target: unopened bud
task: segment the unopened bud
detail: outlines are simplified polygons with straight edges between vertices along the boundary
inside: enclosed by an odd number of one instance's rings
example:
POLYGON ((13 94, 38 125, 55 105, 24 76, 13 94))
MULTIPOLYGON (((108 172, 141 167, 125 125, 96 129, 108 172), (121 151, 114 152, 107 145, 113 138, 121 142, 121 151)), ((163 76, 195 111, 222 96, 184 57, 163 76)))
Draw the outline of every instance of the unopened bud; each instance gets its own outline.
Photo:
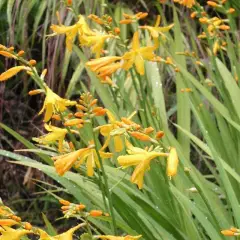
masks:
POLYGON ((32 225, 28 222, 26 222, 24 228, 27 230, 31 230, 32 229, 32 225))
POLYGON ((97 217, 102 216, 103 212, 100 210, 92 210, 89 212, 90 216, 95 217, 97 217))
POLYGON ((22 56, 26 53, 22 50, 21 50, 16 54, 20 57, 22 56))
POLYGON ((36 65, 37 61, 36 63, 36 60, 32 59, 31 60, 30 59, 28 63, 32 66, 36 65))

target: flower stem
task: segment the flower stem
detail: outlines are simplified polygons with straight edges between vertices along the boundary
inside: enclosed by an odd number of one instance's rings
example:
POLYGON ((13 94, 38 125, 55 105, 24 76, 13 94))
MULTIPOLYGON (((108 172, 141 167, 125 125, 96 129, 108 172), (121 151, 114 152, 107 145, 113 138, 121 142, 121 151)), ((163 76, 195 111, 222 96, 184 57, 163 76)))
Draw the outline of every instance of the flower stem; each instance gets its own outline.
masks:
MULTIPOLYGON (((114 234, 116 235, 116 223, 114 211, 112 199, 111 192, 110 194, 109 188, 107 176, 104 168, 102 159, 99 153, 97 146, 97 140, 95 135, 93 130, 93 133, 93 138, 95 146, 95 149, 99 160, 100 166, 102 173, 104 181, 105 189, 108 200, 110 214, 112 219, 111 224, 111 228, 114 234)), ((91 121, 92 131, 93 129, 93 124, 92 119, 91 121)))

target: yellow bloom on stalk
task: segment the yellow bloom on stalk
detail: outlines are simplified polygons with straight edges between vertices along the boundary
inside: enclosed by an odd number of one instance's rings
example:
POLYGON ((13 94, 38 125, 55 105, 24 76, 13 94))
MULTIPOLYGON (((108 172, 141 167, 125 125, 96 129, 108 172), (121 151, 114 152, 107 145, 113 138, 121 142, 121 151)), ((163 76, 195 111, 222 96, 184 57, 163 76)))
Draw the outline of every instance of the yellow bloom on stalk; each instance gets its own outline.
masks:
POLYGON ((117 135, 111 136, 111 132, 115 129, 119 128, 117 124, 117 121, 112 113, 108 110, 107 111, 107 115, 109 119, 110 123, 105 125, 99 126, 100 132, 103 136, 107 137, 104 144, 101 149, 102 151, 106 149, 109 146, 111 138, 113 138, 114 144, 114 148, 116 152, 121 152, 123 149, 123 143, 120 135, 117 135))
POLYGON ((79 37, 79 40, 82 46, 92 47, 91 48, 92 53, 96 54, 96 58, 99 58, 103 50, 104 45, 105 41, 109 38, 113 38, 114 36, 109 34, 107 35, 97 34, 94 36, 88 36, 84 35, 79 37))
POLYGON ((40 229, 38 229, 40 237, 40 239, 38 240, 72 240, 73 238, 73 233, 81 227, 84 225, 82 224, 80 224, 76 226, 61 234, 54 236, 50 236, 44 231, 40 229))
POLYGON ((128 52, 123 55, 124 63, 122 67, 123 69, 128 70, 135 64, 137 72, 141 75, 144 75, 145 72, 144 67, 144 60, 152 61, 154 59, 155 55, 153 52, 156 48, 156 46, 154 46, 140 47, 139 37, 139 33, 137 32, 135 32, 133 38, 131 51, 128 52))
POLYGON ((65 34, 66 36, 66 45, 68 50, 72 52, 72 48, 74 40, 77 35, 77 34, 82 35, 89 35, 87 36, 95 35, 95 33, 90 29, 85 20, 83 16, 79 15, 79 19, 77 23, 71 26, 65 26, 61 24, 59 25, 51 25, 51 28, 54 33, 54 34, 50 36, 56 35, 59 34, 65 34))
POLYGON ((58 156, 52 157, 52 158, 55 162, 54 161, 54 165, 58 174, 61 176, 65 174, 75 163, 78 159, 79 158, 85 154, 89 149, 88 148, 85 148, 74 151, 70 153, 58 156))
POLYGON ((5 72, 4 71, 1 75, 0 73, 0 82, 3 81, 5 81, 19 73, 19 72, 23 70, 29 71, 32 70, 28 67, 24 66, 15 66, 17 67, 13 67, 9 69, 5 72))
POLYGON ((100 79, 102 83, 107 83, 111 85, 112 83, 110 76, 118 70, 122 68, 122 64, 123 63, 119 62, 122 58, 123 57, 113 56, 106 56, 108 57, 104 57, 92 60, 87 62, 86 65, 87 66, 94 72, 95 72, 100 79))
MULTIPOLYGON (((54 164, 57 172, 59 175, 63 175, 66 172, 75 164, 77 164, 74 166, 79 167, 85 161, 86 161, 87 173, 88 176, 93 176, 94 172, 94 168, 96 167, 100 168, 100 164, 98 156, 96 151, 93 147, 95 146, 93 145, 89 145, 89 147, 85 148, 66 154, 58 156, 51 158, 56 161, 55 162, 54 164)), ((112 153, 105 153, 101 148, 99 152, 101 158, 108 158, 112 157, 112 153)))
POLYGON ((20 240, 24 235, 32 233, 33 232, 23 229, 18 229, 16 230, 10 227, 4 226, 4 228, 2 227, 0 227, 0 232, 2 235, 0 236, 0 240, 20 240))
POLYGON ((130 155, 119 156, 117 160, 118 160, 119 165, 125 168, 132 166, 136 166, 136 167, 131 177, 131 182, 132 182, 138 185, 139 189, 143 189, 143 180, 145 172, 149 170, 151 161, 152 160, 157 157, 166 157, 170 154, 166 153, 158 152, 155 151, 149 152, 140 148, 134 147, 129 143, 127 144, 128 148, 128 152, 130 155))
POLYGON ((66 130, 68 129, 64 129, 49 125, 45 124, 44 126, 45 128, 49 133, 38 138, 33 138, 33 140, 41 144, 48 144, 52 143, 56 141, 58 141, 59 151, 60 152, 64 151, 63 150, 63 142, 66 135, 68 131, 66 130))
POLYGON ((46 110, 44 118, 44 122, 46 122, 50 120, 53 114, 57 113, 58 111, 62 112, 65 111, 67 106, 72 106, 76 104, 76 101, 71 101, 60 97, 56 94, 48 87, 46 85, 46 97, 42 108, 39 113, 40 114, 41 114, 46 110))
POLYGON ((136 240, 142 237, 142 235, 134 236, 132 236, 128 235, 124 237, 120 236, 103 235, 102 235, 101 236, 97 236, 97 238, 105 240, 136 240))
POLYGON ((175 24, 170 24, 169 26, 163 27, 159 27, 159 26, 161 22, 161 18, 159 14, 157 17, 157 18, 156 22, 154 26, 155 27, 149 26, 140 26, 141 29, 145 29, 149 30, 149 31, 151 35, 155 41, 155 45, 157 43, 158 45, 157 41, 156 41, 159 36, 159 35, 165 39, 166 37, 164 33, 168 32, 174 25, 175 24))

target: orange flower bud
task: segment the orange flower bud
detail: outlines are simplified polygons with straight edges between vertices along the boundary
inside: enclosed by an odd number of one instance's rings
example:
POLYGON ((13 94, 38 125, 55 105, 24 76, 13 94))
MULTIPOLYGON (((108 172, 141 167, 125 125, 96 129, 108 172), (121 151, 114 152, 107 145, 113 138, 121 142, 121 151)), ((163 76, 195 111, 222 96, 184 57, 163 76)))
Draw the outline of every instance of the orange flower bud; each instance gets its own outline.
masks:
POLYGON ((81 110, 83 111, 87 111, 87 108, 82 105, 78 104, 77 103, 76 107, 81 110))
POLYGON ((144 13, 139 14, 138 18, 141 19, 142 19, 148 16, 148 13, 146 12, 144 13))
POLYGON ((55 120, 60 121, 61 119, 61 117, 59 115, 55 114, 54 115, 53 114, 51 118, 55 120))
POLYGON ((116 27, 114 29, 115 34, 120 34, 120 28, 116 27))
POLYGON ((70 119, 72 116, 73 118, 73 113, 70 113, 66 116, 70 119))
POLYGON ((69 206, 63 206, 60 208, 64 211, 65 211, 69 210, 69 206))
POLYGON ((76 117, 81 118, 84 116, 84 113, 82 112, 77 112, 73 115, 76 117))
POLYGON ((195 18, 197 16, 197 12, 192 12, 194 13, 191 13, 190 17, 193 18, 195 18))
POLYGON ((164 132, 163 131, 159 131, 156 133, 156 137, 154 137, 158 140, 162 138, 164 136, 164 132))
POLYGON ((134 124, 133 123, 131 120, 124 117, 121 118, 121 119, 123 123, 127 124, 128 125, 134 124))
POLYGON ((64 124, 64 126, 74 126, 80 124, 84 122, 84 120, 80 119, 73 119, 66 121, 64 124))
POLYGON ((218 7, 218 4, 215 2, 211 1, 207 1, 207 4, 212 7, 218 7))
POLYGON ((103 109, 95 113, 95 116, 102 116, 106 114, 107 110, 105 109, 103 109))
POLYGON ((154 130, 154 128, 152 127, 147 127, 149 128, 145 128, 144 131, 146 134, 149 134, 153 132, 154 130))
POLYGON ((130 132, 130 135, 139 140, 144 141, 151 141, 151 137, 148 136, 148 135, 138 132, 130 132))
POLYGON ((220 24, 219 29, 224 30, 229 30, 231 28, 227 25, 221 25, 220 24))
POLYGON ((95 105, 98 101, 98 99, 94 99, 91 103, 90 106, 91 106, 95 105))
POLYGON ((122 20, 118 23, 123 24, 129 24, 133 22, 133 20, 131 19, 126 19, 122 20))
POLYGON ((18 222, 21 222, 21 218, 15 215, 12 215, 11 218, 12 219, 18 222))
POLYGON ((202 17, 204 18, 199 18, 199 22, 205 24, 209 21, 208 20, 206 17, 202 17))
POLYGON ((24 55, 26 53, 22 50, 20 50, 17 55, 20 57, 24 55))
POLYGON ((14 51, 14 47, 12 46, 8 48, 8 51, 14 51))
POLYGON ((92 210, 89 212, 90 216, 95 217, 97 217, 102 216, 103 212, 100 210, 92 210))
POLYGON ((234 236, 235 234, 233 231, 229 230, 222 230, 221 233, 225 236, 234 236))
POLYGON ((34 89, 36 90, 32 90, 27 93, 30 95, 30 96, 39 94, 45 92, 41 89, 34 89))
POLYGON ((66 200, 62 199, 59 200, 59 201, 62 205, 69 206, 70 204, 70 202, 66 200))
POLYGON ((234 8, 230 8, 227 12, 227 13, 231 14, 235 12, 236 10, 234 8))
POLYGON ((93 109, 93 113, 95 113, 103 109, 102 107, 96 107, 93 109))
POLYGON ((173 64, 173 62, 171 58, 169 57, 167 57, 165 63, 171 65, 173 64))
POLYGON ((131 15, 124 13, 123 14, 124 18, 129 19, 133 18, 131 16, 131 15))
POLYGON ((71 142, 68 143, 68 144, 71 150, 74 151, 75 149, 74 144, 71 142))
POLYGON ((78 206, 77 204, 77 208, 76 206, 77 210, 81 210, 80 211, 86 208, 87 207, 83 204, 79 204, 78 206))
POLYGON ((28 63, 32 66, 36 65, 37 62, 35 61, 37 60, 31 59, 28 63))
POLYGON ((27 230, 31 230, 32 229, 32 225, 28 222, 26 222, 24 228, 27 230))

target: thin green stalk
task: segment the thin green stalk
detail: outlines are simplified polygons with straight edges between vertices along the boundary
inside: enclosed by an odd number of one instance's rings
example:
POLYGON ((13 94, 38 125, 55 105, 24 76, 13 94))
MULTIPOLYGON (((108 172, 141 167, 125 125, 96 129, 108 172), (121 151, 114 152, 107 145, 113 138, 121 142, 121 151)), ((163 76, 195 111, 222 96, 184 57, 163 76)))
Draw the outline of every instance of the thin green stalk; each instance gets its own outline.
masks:
MULTIPOLYGON (((93 131, 93 133, 93 141, 94 139, 95 148, 100 164, 100 166, 102 173, 104 181, 106 193, 107 195, 109 207, 109 209, 111 216, 112 220, 110 224, 111 226, 111 228, 114 234, 116 234, 116 223, 114 211, 112 198, 111 194, 109 190, 108 180, 107 177, 103 164, 103 162, 97 147, 97 140, 95 135, 93 131)), ((92 130, 93 130, 93 123, 91 120, 91 124, 92 130)))

